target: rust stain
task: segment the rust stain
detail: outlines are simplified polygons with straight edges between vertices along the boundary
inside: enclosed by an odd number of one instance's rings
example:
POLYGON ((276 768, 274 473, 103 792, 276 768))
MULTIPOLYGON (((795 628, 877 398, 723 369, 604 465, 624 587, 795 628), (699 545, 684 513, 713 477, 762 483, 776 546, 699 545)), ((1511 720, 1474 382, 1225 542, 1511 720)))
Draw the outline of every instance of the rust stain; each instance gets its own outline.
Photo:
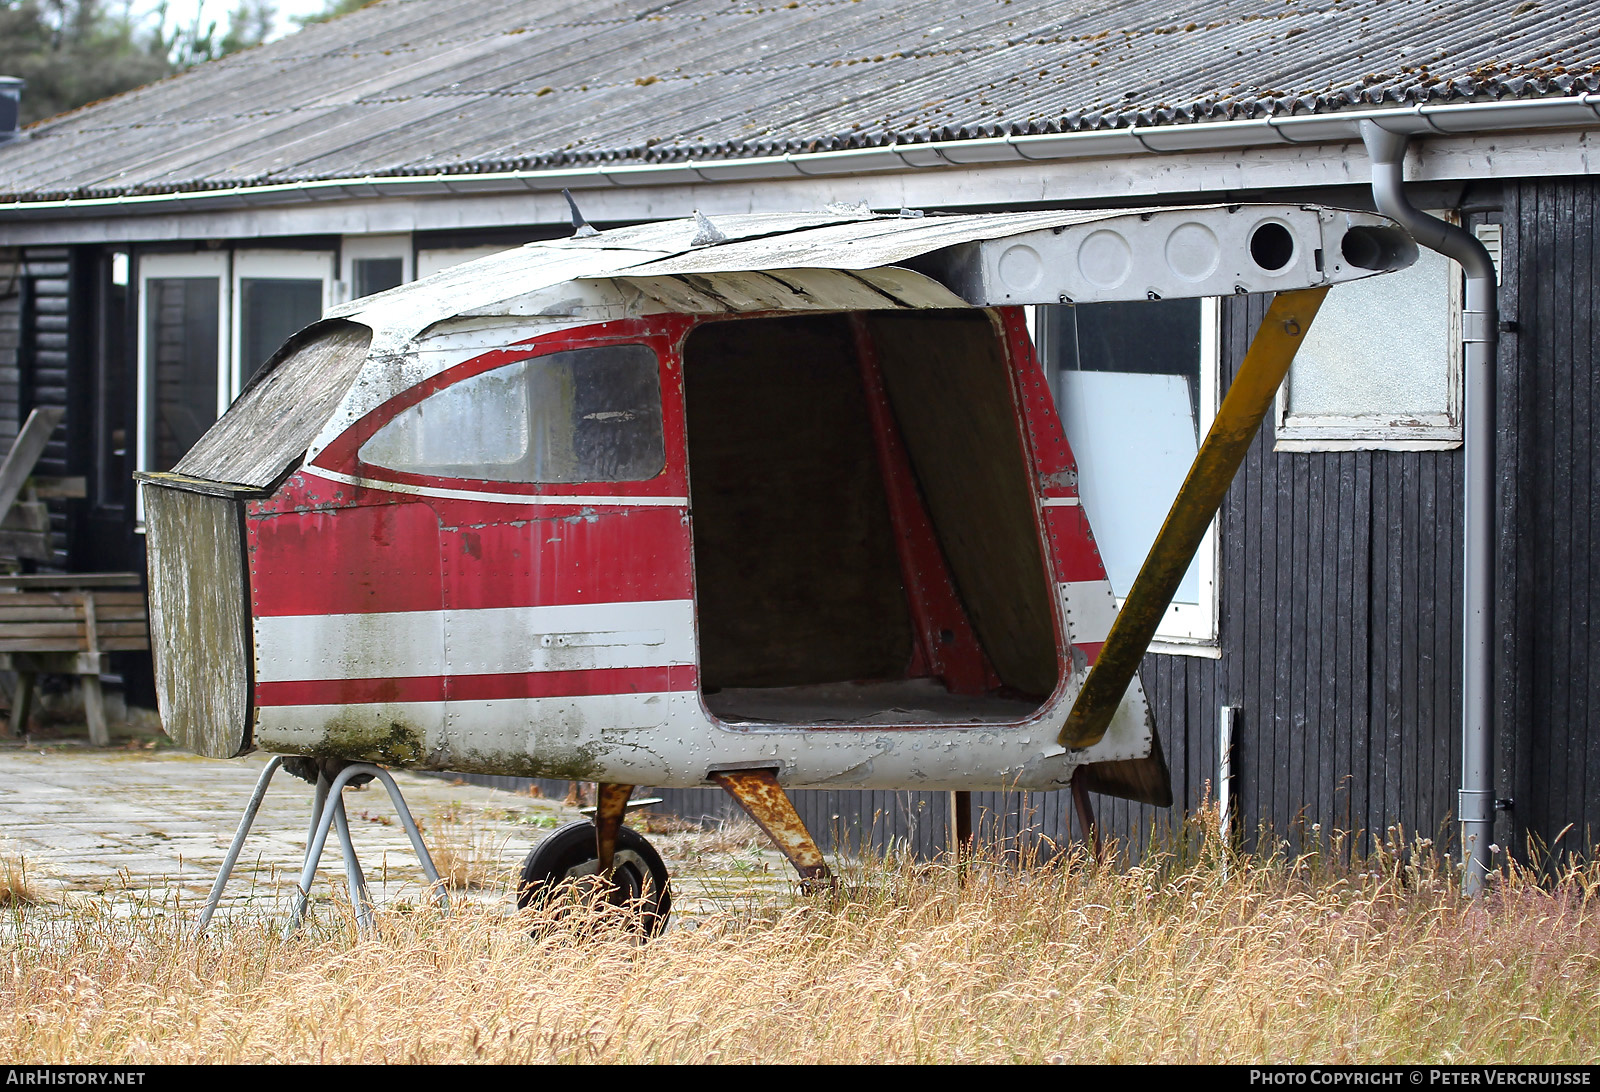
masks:
POLYGON ((830 882, 831 876, 823 856, 771 769, 713 772, 710 777, 731 795, 773 841, 777 847, 794 866, 805 884, 830 882))
POLYGON ((614 783, 598 783, 596 812, 594 818, 597 842, 597 860, 602 874, 609 873, 614 861, 618 835, 634 786, 614 783))

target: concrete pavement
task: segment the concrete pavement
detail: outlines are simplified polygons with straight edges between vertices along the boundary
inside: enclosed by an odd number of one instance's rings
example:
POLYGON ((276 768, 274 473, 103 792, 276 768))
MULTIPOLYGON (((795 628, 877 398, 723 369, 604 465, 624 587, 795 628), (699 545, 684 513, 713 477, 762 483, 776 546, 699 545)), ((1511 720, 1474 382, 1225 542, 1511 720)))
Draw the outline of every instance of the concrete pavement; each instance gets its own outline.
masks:
MULTIPOLYGON (((267 755, 218 762, 132 740, 124 747, 100 750, 72 743, 28 744, 0 741, 0 854, 25 861, 30 885, 43 899, 42 908, 101 898, 125 913, 195 913, 204 901, 267 755)), ((453 896, 508 905, 523 857, 550 829, 581 816, 559 802, 397 771, 395 775, 443 876, 455 876, 453 896)), ((728 831, 680 830, 648 834, 672 870, 676 919, 686 920, 734 899, 742 906, 782 898, 792 877, 785 862, 750 828, 728 831)), ((276 916, 285 912, 301 867, 311 803, 311 786, 282 772, 275 777, 226 893, 220 918, 247 908, 276 916)), ((425 896, 420 869, 384 789, 375 783, 345 792, 353 837, 377 905, 418 904, 425 896)), ((314 892, 318 899, 345 897, 337 839, 330 837, 314 892)), ((648 818, 629 825, 650 829, 648 818)))

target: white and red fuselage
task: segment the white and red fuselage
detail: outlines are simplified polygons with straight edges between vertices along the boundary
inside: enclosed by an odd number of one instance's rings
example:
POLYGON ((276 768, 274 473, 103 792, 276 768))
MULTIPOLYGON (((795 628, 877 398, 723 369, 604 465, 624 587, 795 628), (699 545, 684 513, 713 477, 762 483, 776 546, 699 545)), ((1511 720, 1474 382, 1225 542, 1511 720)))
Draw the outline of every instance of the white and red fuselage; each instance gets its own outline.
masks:
POLYGON ((657 786, 702 786, 715 771, 768 766, 786 786, 964 789, 1059 788, 1080 764, 1154 759, 1152 719, 1136 677, 1101 742, 1076 753, 1056 743, 1069 709, 1115 618, 1116 602, 1078 497, 1076 469, 1020 304, 1228 294, 1313 285, 1370 274, 1339 257, 1344 235, 1384 229, 1382 218, 1293 205, 1134 212, 1056 212, 918 219, 854 213, 727 217, 707 244, 696 221, 652 224, 512 250, 343 307, 290 343, 172 473, 142 475, 150 538, 152 615, 163 720, 181 743, 219 758, 258 749, 422 767, 657 786), (840 492, 836 511, 809 493, 809 522, 764 539, 765 520, 748 524, 753 551, 790 557, 822 599, 836 592, 805 541, 832 535, 840 569, 838 641, 848 644, 886 608, 852 606, 893 584, 900 637, 856 659, 900 657, 868 679, 889 696, 862 716, 849 712, 857 674, 786 672, 783 642, 792 628, 799 662, 833 662, 802 596, 780 596, 789 561, 747 573, 736 550, 708 562, 709 467, 743 484, 721 511, 792 515, 786 497, 806 493, 802 458, 741 479, 739 459, 711 442, 725 423, 759 462, 762 431, 733 415, 694 422, 685 380, 703 343, 726 405, 740 405, 737 385, 794 382, 798 398, 812 390, 800 344, 846 346, 849 413, 832 394, 795 414, 840 413, 866 438, 849 451, 829 447, 842 426, 770 416, 831 453, 826 470, 872 489, 840 492), (504 378, 531 385, 516 407, 538 447, 542 405, 560 401, 566 470, 500 474, 435 449, 503 449, 521 426, 473 405, 504 378), (707 605, 736 587, 753 617, 773 618, 744 675, 727 667, 745 633, 725 595, 716 604, 720 665, 708 666, 707 605), (583 408, 591 358, 657 401, 583 408), (868 588, 838 527, 878 526, 879 575, 868 588), (743 687, 781 713, 733 716, 727 694, 743 687), (740 333, 762 329, 766 348, 743 360, 740 333), (1262 225, 1287 239, 1262 263, 1262 225), (813 705, 770 702, 779 693, 824 694, 813 705), (598 449, 592 474, 572 451, 598 449), (377 453, 416 450, 415 464, 377 453), (1024 629, 1031 647, 1006 647, 1024 629))

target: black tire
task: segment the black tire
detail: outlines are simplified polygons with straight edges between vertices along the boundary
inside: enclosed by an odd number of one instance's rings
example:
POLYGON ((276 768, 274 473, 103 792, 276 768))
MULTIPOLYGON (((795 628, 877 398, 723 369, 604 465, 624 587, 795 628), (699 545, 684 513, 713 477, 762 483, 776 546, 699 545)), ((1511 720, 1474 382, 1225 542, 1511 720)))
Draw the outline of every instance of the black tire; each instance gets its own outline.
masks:
MULTIPOLYGON (((532 849, 523 866, 517 897, 518 908, 549 905, 559 892, 598 874, 598 863, 595 828, 589 819, 573 821, 551 832, 532 849)), ((604 895, 613 905, 638 907, 640 931, 647 938, 658 934, 666 927, 672 903, 667 871, 658 851, 641 835, 626 826, 619 829, 611 886, 604 895)))

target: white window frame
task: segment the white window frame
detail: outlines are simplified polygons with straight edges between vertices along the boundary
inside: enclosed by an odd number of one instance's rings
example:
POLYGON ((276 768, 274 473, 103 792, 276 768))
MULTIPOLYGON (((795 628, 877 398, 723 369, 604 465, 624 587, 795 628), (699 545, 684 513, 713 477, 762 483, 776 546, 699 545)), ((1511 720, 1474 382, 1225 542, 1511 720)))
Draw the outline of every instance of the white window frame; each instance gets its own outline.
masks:
MULTIPOLYGON (((1217 518, 1208 524, 1196 554, 1199 589, 1197 604, 1171 602, 1149 647, 1150 652, 1220 658, 1219 609, 1219 578, 1220 562, 1217 518)), ((1214 421, 1221 392, 1220 300, 1214 297, 1201 298, 1200 322, 1199 439, 1203 443, 1214 421)), ((1123 607, 1126 597, 1118 596, 1118 610, 1123 607)))
MULTIPOLYGON (((1455 449, 1463 444, 1463 384, 1462 314, 1464 306, 1464 283, 1459 265, 1447 259, 1449 271, 1446 382, 1446 407, 1443 413, 1420 414, 1402 411, 1386 414, 1342 415, 1289 413, 1293 366, 1277 391, 1274 414, 1275 452, 1323 452, 1369 450, 1419 451, 1455 449)), ((1456 224, 1460 220, 1452 211, 1435 210, 1432 215, 1456 224)))
POLYGON ((319 280, 322 286, 321 310, 325 313, 333 304, 334 256, 333 251, 261 250, 235 250, 232 262, 229 358, 232 364, 229 370, 228 401, 223 405, 224 410, 238 394, 246 377, 242 375, 242 279, 264 279, 319 280))
POLYGON ((347 235, 341 240, 340 277, 333 294, 339 304, 354 298, 354 267, 356 261, 371 259, 398 259, 402 261, 401 284, 414 280, 414 250, 411 234, 347 235))
MULTIPOLYGON (((1155 653, 1217 658, 1221 656, 1219 627, 1220 557, 1216 518, 1208 526, 1196 554, 1199 595, 1197 604, 1173 603, 1169 605, 1148 650, 1155 653)), ((1200 301, 1199 439, 1203 442, 1214 420, 1221 395, 1221 368, 1220 299, 1205 296, 1200 301)), ((1039 320, 1035 307, 1026 310, 1026 321, 1041 355, 1050 350, 1038 339, 1038 332, 1047 326, 1039 320)), ((1117 604, 1119 611, 1125 603, 1126 595, 1118 595, 1117 604)), ((1088 512, 1091 528, 1094 513, 1088 512)))
MULTIPOLYGON (((137 394, 136 398, 138 435, 135 454, 135 469, 145 471, 151 467, 150 390, 151 379, 148 356, 148 320, 149 280, 209 277, 217 281, 219 304, 217 360, 218 418, 225 412, 232 399, 232 373, 230 348, 232 341, 232 280, 230 276, 230 256, 228 251, 208 251, 185 254, 151 254, 138 257, 138 270, 136 374, 137 394)), ((142 530, 143 511, 140 492, 138 520, 142 530)))

